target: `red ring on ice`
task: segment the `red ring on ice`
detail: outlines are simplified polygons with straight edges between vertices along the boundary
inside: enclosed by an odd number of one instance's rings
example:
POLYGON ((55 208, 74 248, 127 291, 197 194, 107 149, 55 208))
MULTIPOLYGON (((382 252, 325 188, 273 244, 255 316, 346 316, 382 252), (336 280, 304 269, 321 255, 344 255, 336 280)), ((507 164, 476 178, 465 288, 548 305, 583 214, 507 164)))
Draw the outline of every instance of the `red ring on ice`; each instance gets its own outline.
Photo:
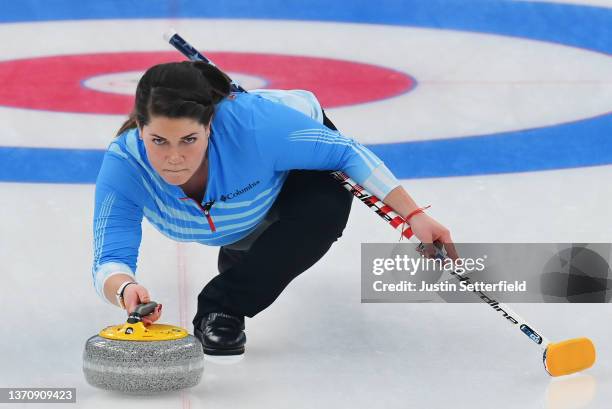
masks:
MULTIPOLYGON (((149 67, 159 63, 182 60, 176 52, 122 52, 53 56, 4 61, 0 62, 0 105, 13 107, 64 112, 108 114, 125 114, 131 110, 133 103, 133 96, 98 91, 83 86, 82 82, 94 76, 131 71, 144 71, 149 67)), ((262 77, 267 81, 267 88, 311 90, 316 94, 324 107, 336 107, 369 102, 392 97, 408 92, 416 85, 416 81, 407 74, 390 69, 373 65, 325 58, 252 53, 212 52, 208 56, 224 70, 262 77)))

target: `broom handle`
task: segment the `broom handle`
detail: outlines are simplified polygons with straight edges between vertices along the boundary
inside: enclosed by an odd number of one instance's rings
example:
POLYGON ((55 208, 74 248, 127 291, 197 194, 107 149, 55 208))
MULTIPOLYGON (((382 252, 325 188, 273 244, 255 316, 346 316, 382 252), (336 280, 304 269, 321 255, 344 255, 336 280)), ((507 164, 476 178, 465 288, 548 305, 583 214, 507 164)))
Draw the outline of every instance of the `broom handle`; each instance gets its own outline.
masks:
MULTIPOLYGON (((393 226, 398 218, 401 219, 401 224, 397 228, 402 226, 405 220, 388 206, 383 203, 380 199, 372 195, 364 188, 358 184, 347 175, 340 171, 332 172, 333 177, 340 181, 342 185, 361 201, 370 207, 382 218, 387 221, 391 220, 390 224, 393 226)), ((479 299, 487 304, 494 310, 500 313, 503 318, 513 325, 517 325, 520 331, 545 350, 550 342, 550 341, 533 328, 527 321, 505 304, 497 301, 492 297, 481 291, 473 290, 479 299)), ((408 238, 413 243, 418 245, 417 249, 423 250, 424 246, 410 231, 408 236, 406 232, 410 229, 402 230, 402 235, 408 238)), ((469 278, 457 273, 454 271, 450 271, 452 277, 467 284, 471 283, 469 278)), ((442 260, 446 260, 446 255, 444 249, 434 246, 436 253, 435 257, 442 260)))

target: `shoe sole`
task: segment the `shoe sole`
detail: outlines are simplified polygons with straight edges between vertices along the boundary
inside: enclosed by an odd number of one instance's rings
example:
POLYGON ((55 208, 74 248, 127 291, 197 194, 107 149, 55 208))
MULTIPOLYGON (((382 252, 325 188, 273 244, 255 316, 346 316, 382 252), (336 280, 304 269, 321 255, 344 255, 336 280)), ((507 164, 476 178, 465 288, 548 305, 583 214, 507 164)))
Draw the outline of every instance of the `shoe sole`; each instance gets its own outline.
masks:
MULTIPOLYGON (((206 346, 202 343, 204 354, 214 356, 224 356, 239 355, 244 354, 245 350, 244 346, 236 348, 228 349, 212 348, 206 346)), ((197 339, 201 341, 202 336, 201 331, 195 329, 194 334, 197 339)))
POLYGON ((231 349, 225 349, 211 348, 203 346, 203 350, 205 354, 215 356, 241 355, 245 353, 245 348, 243 347, 231 349))

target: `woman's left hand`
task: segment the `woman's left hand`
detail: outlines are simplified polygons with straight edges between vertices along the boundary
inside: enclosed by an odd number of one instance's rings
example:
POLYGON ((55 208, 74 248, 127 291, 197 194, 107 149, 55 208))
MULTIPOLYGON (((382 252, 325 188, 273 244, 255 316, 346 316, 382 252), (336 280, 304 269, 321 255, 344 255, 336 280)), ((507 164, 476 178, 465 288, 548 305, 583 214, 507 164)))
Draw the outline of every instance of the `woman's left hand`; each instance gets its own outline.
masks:
POLYGON ((425 213, 418 213, 410 218, 409 223, 414 234, 425 246, 425 252, 427 257, 434 257, 436 252, 433 243, 441 243, 446 251, 448 257, 453 260, 457 259, 458 255, 451 237, 449 230, 434 219, 425 213))

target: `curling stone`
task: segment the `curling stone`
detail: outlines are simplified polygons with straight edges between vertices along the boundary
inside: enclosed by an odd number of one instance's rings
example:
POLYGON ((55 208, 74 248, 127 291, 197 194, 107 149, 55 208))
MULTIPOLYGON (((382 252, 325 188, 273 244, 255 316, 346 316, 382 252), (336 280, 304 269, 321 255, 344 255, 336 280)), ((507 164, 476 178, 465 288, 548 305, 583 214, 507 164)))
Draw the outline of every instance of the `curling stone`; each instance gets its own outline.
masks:
POLYGON ((83 357, 83 371, 87 382, 93 386, 103 389, 138 394, 144 394, 177 390, 195 386, 200 382, 204 368, 204 356, 201 342, 182 328, 163 324, 151 324, 148 328, 142 323, 141 318, 153 312, 158 303, 152 302, 139 305, 130 315, 125 324, 106 327, 86 341, 83 357))

